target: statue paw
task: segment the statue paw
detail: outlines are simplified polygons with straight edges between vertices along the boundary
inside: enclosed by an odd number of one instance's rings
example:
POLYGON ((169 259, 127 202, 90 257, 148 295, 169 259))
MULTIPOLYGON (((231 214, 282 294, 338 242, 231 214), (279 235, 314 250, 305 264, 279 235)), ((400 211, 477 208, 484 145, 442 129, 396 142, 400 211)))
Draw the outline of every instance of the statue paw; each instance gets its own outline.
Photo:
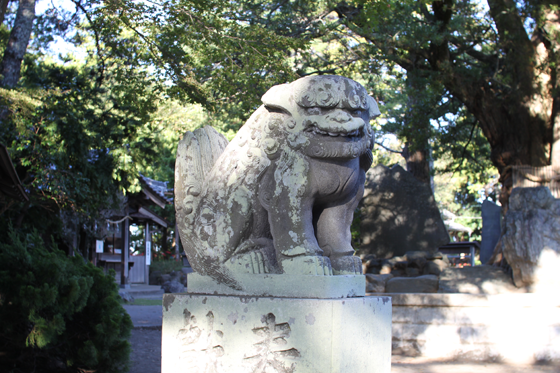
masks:
POLYGON ((225 263, 228 268, 234 273, 262 274, 270 273, 265 257, 260 249, 242 254, 236 255, 232 257, 225 263))
POLYGON ((282 260, 283 274, 298 275, 332 276, 333 272, 329 258, 321 256, 302 256, 289 257, 282 260))
POLYGON ((362 263, 360 258, 355 256, 342 256, 340 257, 331 259, 332 268, 334 275, 362 275, 362 263))

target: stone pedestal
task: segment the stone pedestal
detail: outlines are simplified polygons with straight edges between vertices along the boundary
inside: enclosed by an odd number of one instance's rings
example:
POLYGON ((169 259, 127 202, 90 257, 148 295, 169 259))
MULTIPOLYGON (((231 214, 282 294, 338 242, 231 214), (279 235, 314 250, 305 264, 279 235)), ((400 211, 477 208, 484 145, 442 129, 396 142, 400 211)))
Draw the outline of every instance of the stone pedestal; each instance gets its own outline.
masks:
POLYGON ((365 276, 361 275, 312 276, 306 275, 293 275, 289 276, 274 274, 237 274, 236 278, 243 284, 244 290, 236 290, 223 284, 219 284, 208 276, 203 276, 197 273, 189 273, 188 278, 188 292, 196 294, 212 294, 245 296, 268 297, 299 298, 336 298, 361 297, 365 296, 365 276))
POLYGON ((390 373, 391 353, 391 299, 387 297, 362 297, 331 299, 285 298, 192 294, 165 294, 163 300, 162 359, 162 373, 222 373, 276 372, 288 373, 390 373))

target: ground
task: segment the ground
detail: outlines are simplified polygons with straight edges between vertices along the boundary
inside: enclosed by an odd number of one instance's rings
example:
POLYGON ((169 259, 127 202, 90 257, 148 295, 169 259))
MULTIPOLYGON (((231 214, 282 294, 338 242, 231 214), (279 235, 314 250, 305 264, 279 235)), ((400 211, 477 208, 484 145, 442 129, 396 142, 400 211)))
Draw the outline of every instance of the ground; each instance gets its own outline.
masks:
POLYGON ((131 363, 130 373, 161 373, 161 329, 135 328, 132 332, 130 341, 132 346, 131 363))

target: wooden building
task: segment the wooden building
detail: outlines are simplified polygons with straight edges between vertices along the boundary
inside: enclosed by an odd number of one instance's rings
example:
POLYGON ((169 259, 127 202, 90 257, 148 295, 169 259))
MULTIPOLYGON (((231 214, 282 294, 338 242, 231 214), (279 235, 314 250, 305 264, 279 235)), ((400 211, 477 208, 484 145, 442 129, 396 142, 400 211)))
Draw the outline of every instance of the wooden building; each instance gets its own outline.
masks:
POLYGON ((127 288, 132 283, 149 283, 149 268, 152 256, 152 231, 157 228, 166 234, 169 223, 155 212, 152 207, 157 206, 164 208, 168 204, 172 203, 171 199, 167 197, 168 192, 167 183, 154 180, 141 175, 140 179, 142 190, 138 193, 125 197, 121 211, 112 211, 111 215, 107 220, 107 235, 104 241, 97 241, 94 263, 106 270, 113 269, 117 272, 117 280, 123 288, 127 288), (130 224, 144 225, 144 233, 145 255, 135 256, 130 255, 130 224))

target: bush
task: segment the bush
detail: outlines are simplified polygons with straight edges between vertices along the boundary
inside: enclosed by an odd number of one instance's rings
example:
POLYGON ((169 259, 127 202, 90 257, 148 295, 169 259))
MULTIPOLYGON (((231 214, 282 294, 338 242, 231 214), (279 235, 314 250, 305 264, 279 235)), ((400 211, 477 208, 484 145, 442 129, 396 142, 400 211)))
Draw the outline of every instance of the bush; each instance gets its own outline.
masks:
POLYGON ((177 261, 174 259, 163 259, 159 260, 155 260, 151 262, 150 269, 150 273, 158 271, 164 274, 168 274, 174 271, 179 271, 183 268, 182 261, 177 261))
POLYGON ((119 303, 118 288, 111 274, 107 275, 90 263, 86 265, 81 257, 68 257, 53 244, 47 249, 37 233, 22 237, 10 229, 8 243, 0 243, 0 372, 65 372, 92 371, 108 373, 128 371, 130 348, 128 340, 132 326, 131 319, 119 303))

